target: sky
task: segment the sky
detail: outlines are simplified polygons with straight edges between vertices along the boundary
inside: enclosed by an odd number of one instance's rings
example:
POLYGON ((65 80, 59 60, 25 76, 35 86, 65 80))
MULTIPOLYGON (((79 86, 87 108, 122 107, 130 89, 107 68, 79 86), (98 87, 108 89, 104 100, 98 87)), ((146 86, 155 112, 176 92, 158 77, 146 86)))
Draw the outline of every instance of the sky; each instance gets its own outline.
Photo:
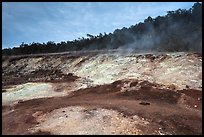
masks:
POLYGON ((2 48, 10 48, 19 46, 23 42, 28 44, 35 42, 46 43, 49 41, 59 42, 64 41, 69 41, 83 37, 86 38, 88 33, 95 36, 100 33, 104 34, 105 31, 107 35, 108 34, 114 32, 115 29, 121 29, 124 27, 128 28, 129 27, 143 21, 149 16, 153 18, 160 16, 166 15, 167 11, 171 11, 179 9, 187 9, 191 8, 194 2, 2 2, 2 48))

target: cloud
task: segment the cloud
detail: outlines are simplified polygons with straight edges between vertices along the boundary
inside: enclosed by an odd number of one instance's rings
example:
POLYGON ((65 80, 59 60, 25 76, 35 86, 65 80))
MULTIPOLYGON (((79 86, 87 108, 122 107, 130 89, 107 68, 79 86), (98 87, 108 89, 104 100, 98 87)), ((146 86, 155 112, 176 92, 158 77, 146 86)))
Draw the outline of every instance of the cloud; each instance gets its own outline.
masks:
POLYGON ((3 2, 2 13, 2 25, 3 45, 8 46, 13 44, 17 46, 21 44, 21 42, 46 42, 50 40, 55 41, 68 40, 72 40, 84 36, 85 38, 87 33, 94 35, 105 32, 107 33, 112 32, 117 28, 128 27, 142 21, 149 16, 155 17, 159 15, 165 15, 167 10, 175 10, 182 7, 189 8, 194 4, 192 3, 169 3, 163 2, 159 3, 141 2, 109 2, 111 3, 103 2, 40 2, 17 2, 19 3, 11 2, 3 2))

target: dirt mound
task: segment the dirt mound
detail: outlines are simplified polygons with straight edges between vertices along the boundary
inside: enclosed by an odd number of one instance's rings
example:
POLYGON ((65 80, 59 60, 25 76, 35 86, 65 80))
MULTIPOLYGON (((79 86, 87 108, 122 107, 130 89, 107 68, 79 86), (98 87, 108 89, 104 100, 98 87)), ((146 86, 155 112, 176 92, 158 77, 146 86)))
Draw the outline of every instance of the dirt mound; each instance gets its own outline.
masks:
POLYGON ((14 85, 23 84, 29 82, 73 82, 80 77, 76 76, 72 73, 64 74, 62 71, 53 69, 52 70, 48 70, 40 69, 35 71, 34 71, 29 74, 20 76, 18 77, 13 76, 10 74, 9 73, 9 77, 4 76, 4 79, 2 81, 3 88, 14 85))
POLYGON ((71 82, 75 81, 78 78, 80 78, 76 76, 75 77, 73 73, 63 74, 63 72, 61 71, 56 69, 55 71, 55 69, 49 70, 40 69, 38 70, 37 70, 33 72, 29 75, 27 75, 27 78, 31 80, 31 81, 35 81, 50 82, 60 82, 64 81, 71 82))

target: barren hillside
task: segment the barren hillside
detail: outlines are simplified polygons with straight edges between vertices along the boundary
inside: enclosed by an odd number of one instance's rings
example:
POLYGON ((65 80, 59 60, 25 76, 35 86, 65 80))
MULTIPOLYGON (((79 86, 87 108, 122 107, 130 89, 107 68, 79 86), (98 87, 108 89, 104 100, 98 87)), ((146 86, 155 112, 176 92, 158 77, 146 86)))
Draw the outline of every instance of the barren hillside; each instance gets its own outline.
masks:
POLYGON ((166 134, 202 134, 202 54, 181 52, 171 53, 132 53, 120 52, 116 50, 109 51, 105 51, 82 52, 72 52, 61 54, 35 55, 2 57, 2 106, 3 134, 152 134, 157 134, 161 135, 166 134))

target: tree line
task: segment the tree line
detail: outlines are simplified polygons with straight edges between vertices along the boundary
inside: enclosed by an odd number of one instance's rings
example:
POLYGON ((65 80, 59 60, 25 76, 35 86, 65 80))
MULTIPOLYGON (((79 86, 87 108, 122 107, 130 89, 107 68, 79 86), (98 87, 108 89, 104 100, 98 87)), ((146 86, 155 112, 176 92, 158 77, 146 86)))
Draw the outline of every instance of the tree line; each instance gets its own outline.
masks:
POLYGON ((155 18, 150 17, 146 18, 143 22, 133 25, 128 28, 124 27, 121 29, 117 29, 112 33, 106 34, 105 32, 100 34, 96 36, 90 35, 92 34, 87 34, 87 38, 82 37, 71 41, 64 41, 57 43, 53 41, 49 41, 46 43, 41 43, 35 42, 28 44, 23 42, 19 47, 9 48, 2 49, 2 55, 13 55, 30 54, 49 53, 53 53, 69 51, 91 50, 112 49, 116 49, 138 51, 168 51, 172 52, 185 51, 189 51, 202 52, 202 3, 196 2, 189 10, 183 9, 179 9, 175 11, 168 11, 165 16, 159 16, 155 18))

